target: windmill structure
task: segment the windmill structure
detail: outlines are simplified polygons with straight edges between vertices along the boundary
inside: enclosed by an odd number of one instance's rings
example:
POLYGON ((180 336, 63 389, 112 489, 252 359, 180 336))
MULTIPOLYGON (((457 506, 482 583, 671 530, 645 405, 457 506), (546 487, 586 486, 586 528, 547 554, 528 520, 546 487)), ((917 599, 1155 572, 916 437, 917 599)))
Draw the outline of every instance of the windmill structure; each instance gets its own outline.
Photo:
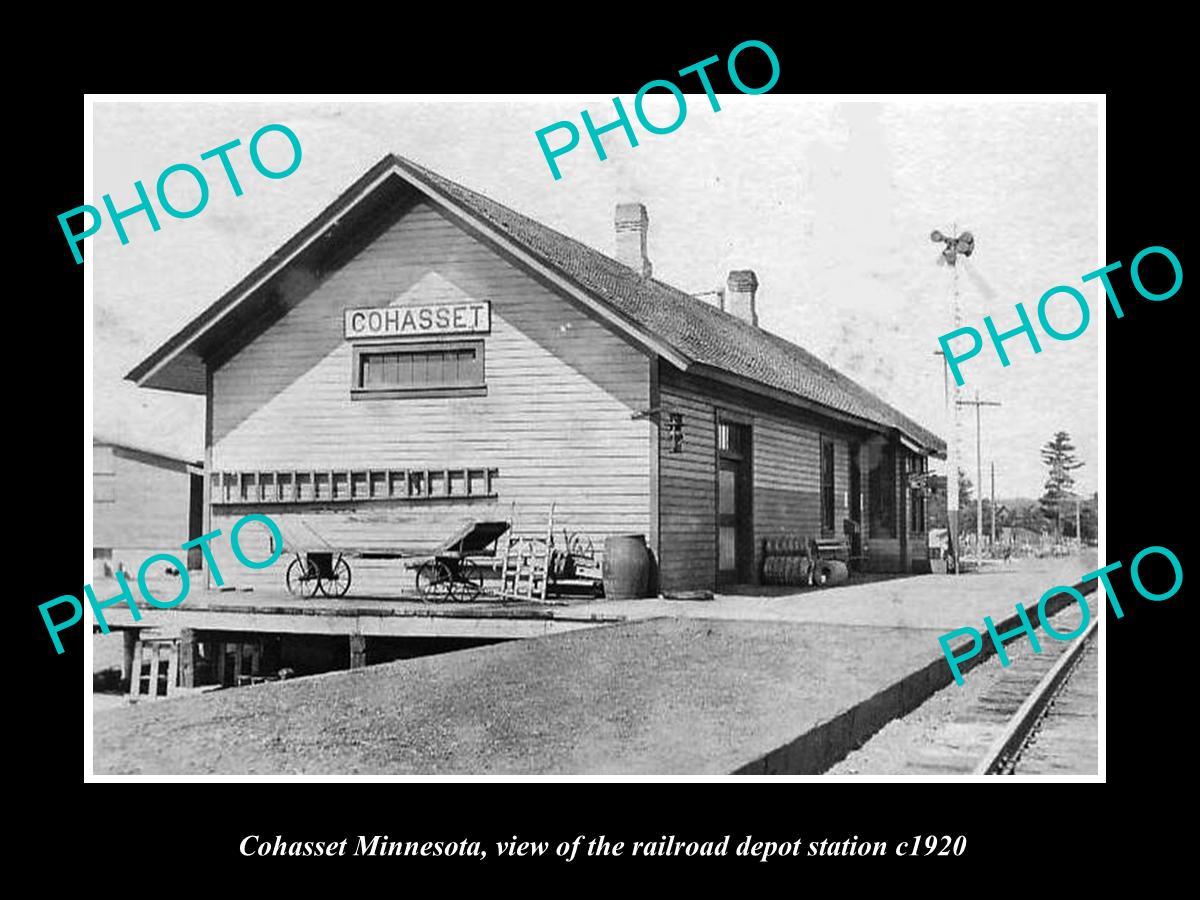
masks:
MULTIPOLYGON (((953 396, 949 391, 951 386, 947 378, 945 400, 951 420, 951 433, 947 453, 947 513, 950 547, 954 574, 959 574, 961 554, 959 544, 959 490, 958 477, 959 461, 960 389, 956 382, 953 386, 953 396)), ((938 230, 932 230, 930 240, 944 245, 939 261, 940 265, 949 265, 953 271, 952 290, 952 314, 955 330, 962 328, 962 313, 958 277, 958 257, 969 257, 974 253, 975 238, 968 230, 958 234, 956 224, 949 236, 938 230)), ((943 355, 944 378, 948 367, 943 355)))

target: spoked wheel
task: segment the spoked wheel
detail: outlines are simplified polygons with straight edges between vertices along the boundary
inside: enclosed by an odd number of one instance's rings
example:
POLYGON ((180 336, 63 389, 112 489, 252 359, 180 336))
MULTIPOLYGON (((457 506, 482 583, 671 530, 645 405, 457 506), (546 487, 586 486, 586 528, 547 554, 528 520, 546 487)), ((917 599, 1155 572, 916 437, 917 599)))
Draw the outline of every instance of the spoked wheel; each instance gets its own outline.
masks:
POLYGON ((288 591, 293 595, 305 598, 310 598, 314 596, 321 584, 318 569, 314 561, 298 556, 289 564, 286 574, 286 583, 288 591))
POLYGON ((571 535, 567 543, 567 552, 573 556, 594 559, 595 555, 594 546, 589 536, 576 533, 578 534, 571 535))
POLYGON ((482 591, 483 587, 483 574, 480 568, 470 563, 466 563, 459 566, 457 575, 452 582, 449 599, 460 602, 470 602, 476 600, 482 591))
POLYGON ((351 582, 351 570, 345 559, 340 555, 332 570, 331 577, 321 580, 321 589, 328 597, 335 598, 344 596, 349 589, 351 582))
POLYGON ((418 592, 423 600, 434 602, 444 602, 452 599, 451 594, 454 584, 453 574, 450 569, 444 562, 430 561, 423 564, 418 570, 416 579, 418 592))

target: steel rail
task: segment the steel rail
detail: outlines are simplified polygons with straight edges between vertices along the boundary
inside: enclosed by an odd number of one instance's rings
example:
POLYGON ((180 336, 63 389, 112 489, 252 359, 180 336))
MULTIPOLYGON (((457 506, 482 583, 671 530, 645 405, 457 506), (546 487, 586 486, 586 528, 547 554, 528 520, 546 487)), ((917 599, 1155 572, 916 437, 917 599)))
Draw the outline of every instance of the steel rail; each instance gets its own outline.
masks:
POLYGON ((1084 649, 1097 632, 1100 610, 1092 619, 1084 634, 1074 642, 1041 681, 1009 721, 1004 730, 991 745, 972 773, 976 775, 1002 774, 1009 763, 1016 758, 1041 718, 1047 707, 1057 694, 1063 683, 1073 670, 1084 649))

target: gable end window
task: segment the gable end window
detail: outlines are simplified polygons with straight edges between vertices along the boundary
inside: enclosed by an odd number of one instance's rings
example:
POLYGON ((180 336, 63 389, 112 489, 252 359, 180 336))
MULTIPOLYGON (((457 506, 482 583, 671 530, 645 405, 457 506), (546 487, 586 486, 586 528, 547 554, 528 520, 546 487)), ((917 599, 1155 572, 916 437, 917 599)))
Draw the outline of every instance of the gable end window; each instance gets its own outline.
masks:
POLYGON ((351 392, 352 399, 381 399, 422 398, 487 395, 484 373, 484 341, 354 345, 351 392))

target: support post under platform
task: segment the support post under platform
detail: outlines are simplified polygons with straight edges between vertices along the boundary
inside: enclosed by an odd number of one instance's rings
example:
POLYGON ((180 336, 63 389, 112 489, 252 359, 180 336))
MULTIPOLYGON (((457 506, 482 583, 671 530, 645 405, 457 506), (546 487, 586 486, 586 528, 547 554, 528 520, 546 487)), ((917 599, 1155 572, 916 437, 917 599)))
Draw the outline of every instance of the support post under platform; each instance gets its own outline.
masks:
POLYGON ((350 669, 362 668, 366 666, 366 648, 367 640, 365 636, 360 634, 351 634, 349 637, 350 661, 350 669))

